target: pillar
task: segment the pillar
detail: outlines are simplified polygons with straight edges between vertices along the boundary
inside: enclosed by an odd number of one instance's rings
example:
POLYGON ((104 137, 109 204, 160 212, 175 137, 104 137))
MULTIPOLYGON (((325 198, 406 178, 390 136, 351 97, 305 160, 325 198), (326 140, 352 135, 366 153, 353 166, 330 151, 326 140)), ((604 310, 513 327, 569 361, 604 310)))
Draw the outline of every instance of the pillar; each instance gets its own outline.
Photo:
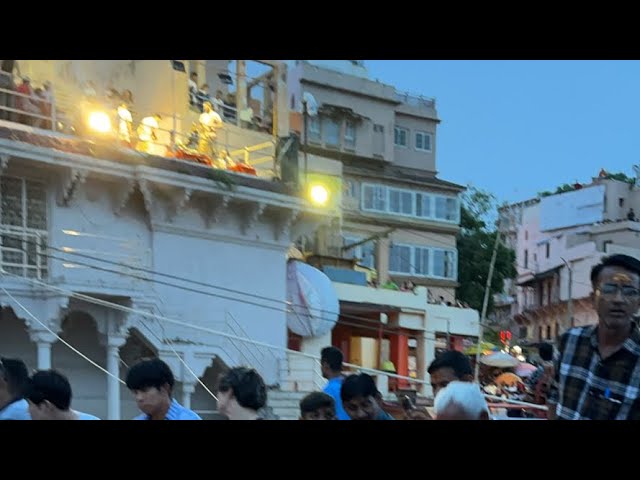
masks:
POLYGON ((119 420, 121 412, 120 398, 120 383, 118 379, 120 371, 120 364, 119 349, 127 340, 122 336, 112 335, 108 335, 107 340, 107 371, 111 374, 107 376, 107 392, 108 420, 119 420))
MULTIPOLYGON (((322 388, 326 382, 322 375, 320 361, 307 357, 299 356, 294 354, 288 355, 288 361, 292 361, 293 358, 297 357, 292 363, 299 365, 307 365, 297 374, 302 376, 297 380, 302 384, 314 390, 318 390, 322 388)), ((332 332, 327 332, 326 334, 315 337, 303 337, 301 343, 301 352, 320 357, 321 349, 332 345, 332 332)), ((348 362, 347 357, 343 361, 348 362)), ((294 367, 293 371, 297 370, 294 367)))
POLYGON ((189 381, 184 381, 182 385, 182 405, 186 408, 191 409, 191 400, 192 396, 195 391, 195 378, 193 382, 189 381))
MULTIPOLYGON (((397 374, 403 376, 408 376, 408 355, 409 351, 408 346, 408 336, 403 332, 390 336, 390 348, 391 350, 390 355, 391 359, 395 366, 397 374)), ((398 384, 399 388, 408 388, 408 380, 398 379, 398 384)))
MULTIPOLYGON (((435 358, 436 345, 435 332, 431 331, 425 331, 423 342, 423 347, 425 363, 425 368, 424 372, 425 376, 425 380, 429 381, 429 377, 426 370, 435 358)), ((425 385, 424 394, 430 397, 433 393, 430 385, 425 385)))
POLYGON ((47 370, 51 369, 52 363, 52 359, 51 350, 53 343, 57 341, 57 337, 53 333, 46 331, 32 331, 30 334, 31 340, 37 345, 37 370, 47 370))
POLYGON ((386 238, 381 238, 376 241, 376 262, 377 280, 379 285, 385 284, 389 279, 388 270, 389 272, 390 239, 386 238))
MULTIPOLYGON (((426 364, 425 347, 425 343, 424 339, 425 333, 422 333, 417 339, 416 357, 417 363, 416 368, 418 380, 426 381, 428 364, 426 364)), ((418 384, 419 392, 423 395, 427 395, 428 392, 425 384, 418 384)))
POLYGON ((242 126, 240 118, 240 113, 246 109, 248 104, 247 93, 246 68, 246 60, 236 60, 236 82, 237 86, 236 91, 237 125, 242 126))

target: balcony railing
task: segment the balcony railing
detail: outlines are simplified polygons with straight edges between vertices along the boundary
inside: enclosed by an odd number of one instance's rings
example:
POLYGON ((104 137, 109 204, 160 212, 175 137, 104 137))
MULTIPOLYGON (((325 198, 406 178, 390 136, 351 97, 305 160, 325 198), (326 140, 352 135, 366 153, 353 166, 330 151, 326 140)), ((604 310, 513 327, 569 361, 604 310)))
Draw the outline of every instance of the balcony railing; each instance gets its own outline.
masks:
MULTIPOLYGON (((11 122, 54 132, 58 135, 86 138, 97 141, 117 142, 121 147, 146 154, 193 161, 218 169, 267 178, 280 178, 279 166, 276 161, 276 139, 270 130, 271 126, 256 120, 250 109, 239 112, 234 106, 225 104, 218 107, 221 124, 212 130, 203 125, 199 111, 189 110, 184 116, 174 112, 143 111, 128 103, 123 117, 117 109, 122 103, 106 97, 102 98, 91 95, 72 96, 63 88, 58 91, 53 85, 51 101, 36 95, 32 89, 30 94, 20 93, 11 88, 0 88, 0 120, 11 122)), ((12 77, 4 71, 0 75, 12 77)))
POLYGON ((400 102, 414 107, 418 107, 435 108, 435 98, 426 97, 419 95, 414 95, 407 92, 403 92, 396 90, 395 93, 396 100, 400 102))

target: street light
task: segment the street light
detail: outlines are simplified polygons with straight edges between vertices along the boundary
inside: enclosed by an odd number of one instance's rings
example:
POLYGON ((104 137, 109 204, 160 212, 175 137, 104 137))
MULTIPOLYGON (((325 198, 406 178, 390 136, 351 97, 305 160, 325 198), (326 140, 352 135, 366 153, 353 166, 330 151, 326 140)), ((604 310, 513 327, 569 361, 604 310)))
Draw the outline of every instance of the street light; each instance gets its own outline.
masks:
POLYGON ((329 193, 328 189, 324 186, 319 184, 311 185, 309 192, 312 203, 317 206, 321 207, 326 206, 329 198, 329 193))

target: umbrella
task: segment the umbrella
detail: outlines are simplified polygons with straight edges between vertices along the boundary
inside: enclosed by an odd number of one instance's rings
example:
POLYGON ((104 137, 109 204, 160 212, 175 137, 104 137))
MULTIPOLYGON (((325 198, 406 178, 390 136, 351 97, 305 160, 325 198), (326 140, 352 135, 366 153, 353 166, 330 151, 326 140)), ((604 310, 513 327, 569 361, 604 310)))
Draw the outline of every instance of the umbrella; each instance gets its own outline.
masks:
POLYGON ((515 386, 522 382, 521 378, 517 375, 511 372, 507 372, 500 375, 494 380, 497 385, 511 386, 515 386))
POLYGON ((518 365, 515 371, 516 374, 521 377, 526 377, 524 378, 531 376, 537 369, 537 367, 529 363, 520 363, 522 364, 518 365))
POLYGON ((506 353, 498 352, 480 358, 480 362, 486 365, 494 367, 503 368, 509 368, 516 367, 520 362, 514 357, 506 353))
MULTIPOLYGON (((482 354, 487 354, 493 351, 498 348, 490 342, 482 342, 481 346, 481 350, 482 354)), ((467 355, 476 355, 478 348, 478 344, 475 344, 465 349, 463 353, 467 355)))

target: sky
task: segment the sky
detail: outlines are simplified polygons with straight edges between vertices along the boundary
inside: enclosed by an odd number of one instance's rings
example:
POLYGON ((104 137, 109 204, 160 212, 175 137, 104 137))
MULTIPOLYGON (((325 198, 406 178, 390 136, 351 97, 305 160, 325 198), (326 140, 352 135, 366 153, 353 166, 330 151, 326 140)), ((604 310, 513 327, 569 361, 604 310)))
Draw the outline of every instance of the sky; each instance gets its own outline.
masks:
POLYGON ((436 98, 436 106, 441 123, 438 127, 436 145, 436 165, 439 178, 466 185, 470 184, 493 193, 500 201, 514 202, 534 197, 540 191, 553 190, 561 184, 578 182, 587 183, 603 168, 612 173, 623 172, 632 177, 634 164, 640 164, 640 61, 460 61, 365 60, 370 77, 405 91, 436 98))

